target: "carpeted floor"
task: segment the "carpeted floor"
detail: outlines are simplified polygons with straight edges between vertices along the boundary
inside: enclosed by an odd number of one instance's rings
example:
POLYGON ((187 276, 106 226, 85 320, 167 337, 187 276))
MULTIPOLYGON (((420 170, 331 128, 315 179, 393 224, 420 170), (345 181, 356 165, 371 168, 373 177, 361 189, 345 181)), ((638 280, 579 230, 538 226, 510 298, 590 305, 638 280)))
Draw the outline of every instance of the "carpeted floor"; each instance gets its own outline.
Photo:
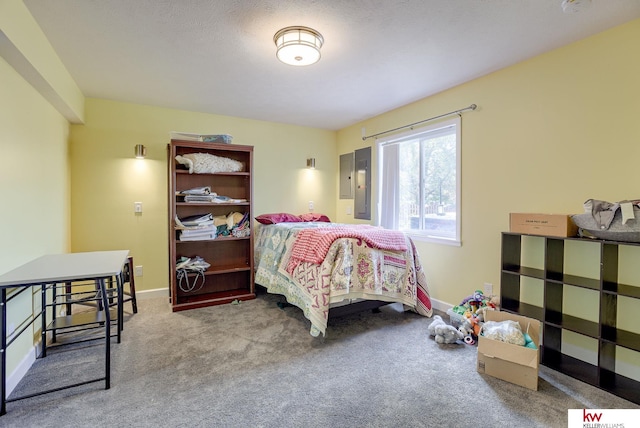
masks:
MULTIPOLYGON (((330 321, 326 339, 309 336, 309 323, 296 307, 277 308, 281 297, 261 293, 256 300, 175 313, 171 312, 167 299, 139 300, 139 314, 127 315, 122 343, 112 345, 112 383, 108 391, 102 382, 9 403, 6 415, 0 417, 0 426, 17 427, 55 426, 76 427, 96 426, 241 427, 566 427, 568 408, 640 408, 634 404, 543 367, 540 371, 539 391, 533 391, 475 372, 476 347, 464 345, 438 345, 426 334, 430 320, 390 304, 379 313, 365 312, 330 321)), ((103 345, 63 347, 38 360, 12 394, 16 396, 35 391, 39 383, 49 388, 94 377, 104 368, 103 345)))

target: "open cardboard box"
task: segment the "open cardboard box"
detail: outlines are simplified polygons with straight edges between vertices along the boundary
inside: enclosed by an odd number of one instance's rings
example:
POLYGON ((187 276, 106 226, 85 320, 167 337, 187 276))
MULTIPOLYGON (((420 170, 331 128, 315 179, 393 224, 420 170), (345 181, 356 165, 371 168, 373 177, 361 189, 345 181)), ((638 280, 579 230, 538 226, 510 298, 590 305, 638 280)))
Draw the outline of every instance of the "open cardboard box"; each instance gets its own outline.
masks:
POLYGON ((512 344, 487 338, 481 335, 478 340, 477 371, 533 390, 538 390, 538 380, 540 348, 540 331, 541 325, 540 321, 526 317, 502 311, 485 311, 485 321, 495 321, 514 320, 518 322, 523 333, 528 333, 533 340, 537 349, 512 344))

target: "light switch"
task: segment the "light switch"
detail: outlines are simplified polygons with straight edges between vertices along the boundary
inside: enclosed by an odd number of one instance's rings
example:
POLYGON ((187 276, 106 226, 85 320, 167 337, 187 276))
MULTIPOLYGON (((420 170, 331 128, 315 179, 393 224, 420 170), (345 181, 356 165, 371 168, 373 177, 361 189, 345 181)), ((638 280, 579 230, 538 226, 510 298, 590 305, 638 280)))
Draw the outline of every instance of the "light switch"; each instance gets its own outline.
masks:
POLYGON ((134 212, 137 213, 142 213, 142 202, 134 202, 134 212))

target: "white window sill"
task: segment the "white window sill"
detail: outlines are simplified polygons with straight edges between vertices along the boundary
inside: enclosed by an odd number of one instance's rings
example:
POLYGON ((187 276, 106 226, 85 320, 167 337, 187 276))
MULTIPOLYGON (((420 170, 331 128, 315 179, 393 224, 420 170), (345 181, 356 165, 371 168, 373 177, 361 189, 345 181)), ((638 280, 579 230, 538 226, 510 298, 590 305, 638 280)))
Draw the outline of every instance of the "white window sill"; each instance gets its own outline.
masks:
POLYGON ((412 240, 416 241, 433 243, 460 247, 462 244, 460 240, 440 237, 430 235, 416 232, 406 231, 405 232, 412 240))

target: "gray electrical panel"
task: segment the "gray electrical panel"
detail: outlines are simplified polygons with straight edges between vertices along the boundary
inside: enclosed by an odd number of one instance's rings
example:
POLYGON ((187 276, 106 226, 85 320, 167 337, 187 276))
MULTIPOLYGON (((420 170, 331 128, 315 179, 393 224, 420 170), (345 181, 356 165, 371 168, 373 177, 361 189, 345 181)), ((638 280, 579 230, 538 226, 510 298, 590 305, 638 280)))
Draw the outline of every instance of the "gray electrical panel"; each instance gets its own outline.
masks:
POLYGON ((355 185, 354 212, 354 218, 371 220, 371 147, 365 148, 356 150, 354 155, 355 161, 354 169, 355 185))
POLYGON ((354 153, 353 152, 341 155, 340 156, 340 199, 353 199, 354 180, 353 179, 354 157, 354 153))

